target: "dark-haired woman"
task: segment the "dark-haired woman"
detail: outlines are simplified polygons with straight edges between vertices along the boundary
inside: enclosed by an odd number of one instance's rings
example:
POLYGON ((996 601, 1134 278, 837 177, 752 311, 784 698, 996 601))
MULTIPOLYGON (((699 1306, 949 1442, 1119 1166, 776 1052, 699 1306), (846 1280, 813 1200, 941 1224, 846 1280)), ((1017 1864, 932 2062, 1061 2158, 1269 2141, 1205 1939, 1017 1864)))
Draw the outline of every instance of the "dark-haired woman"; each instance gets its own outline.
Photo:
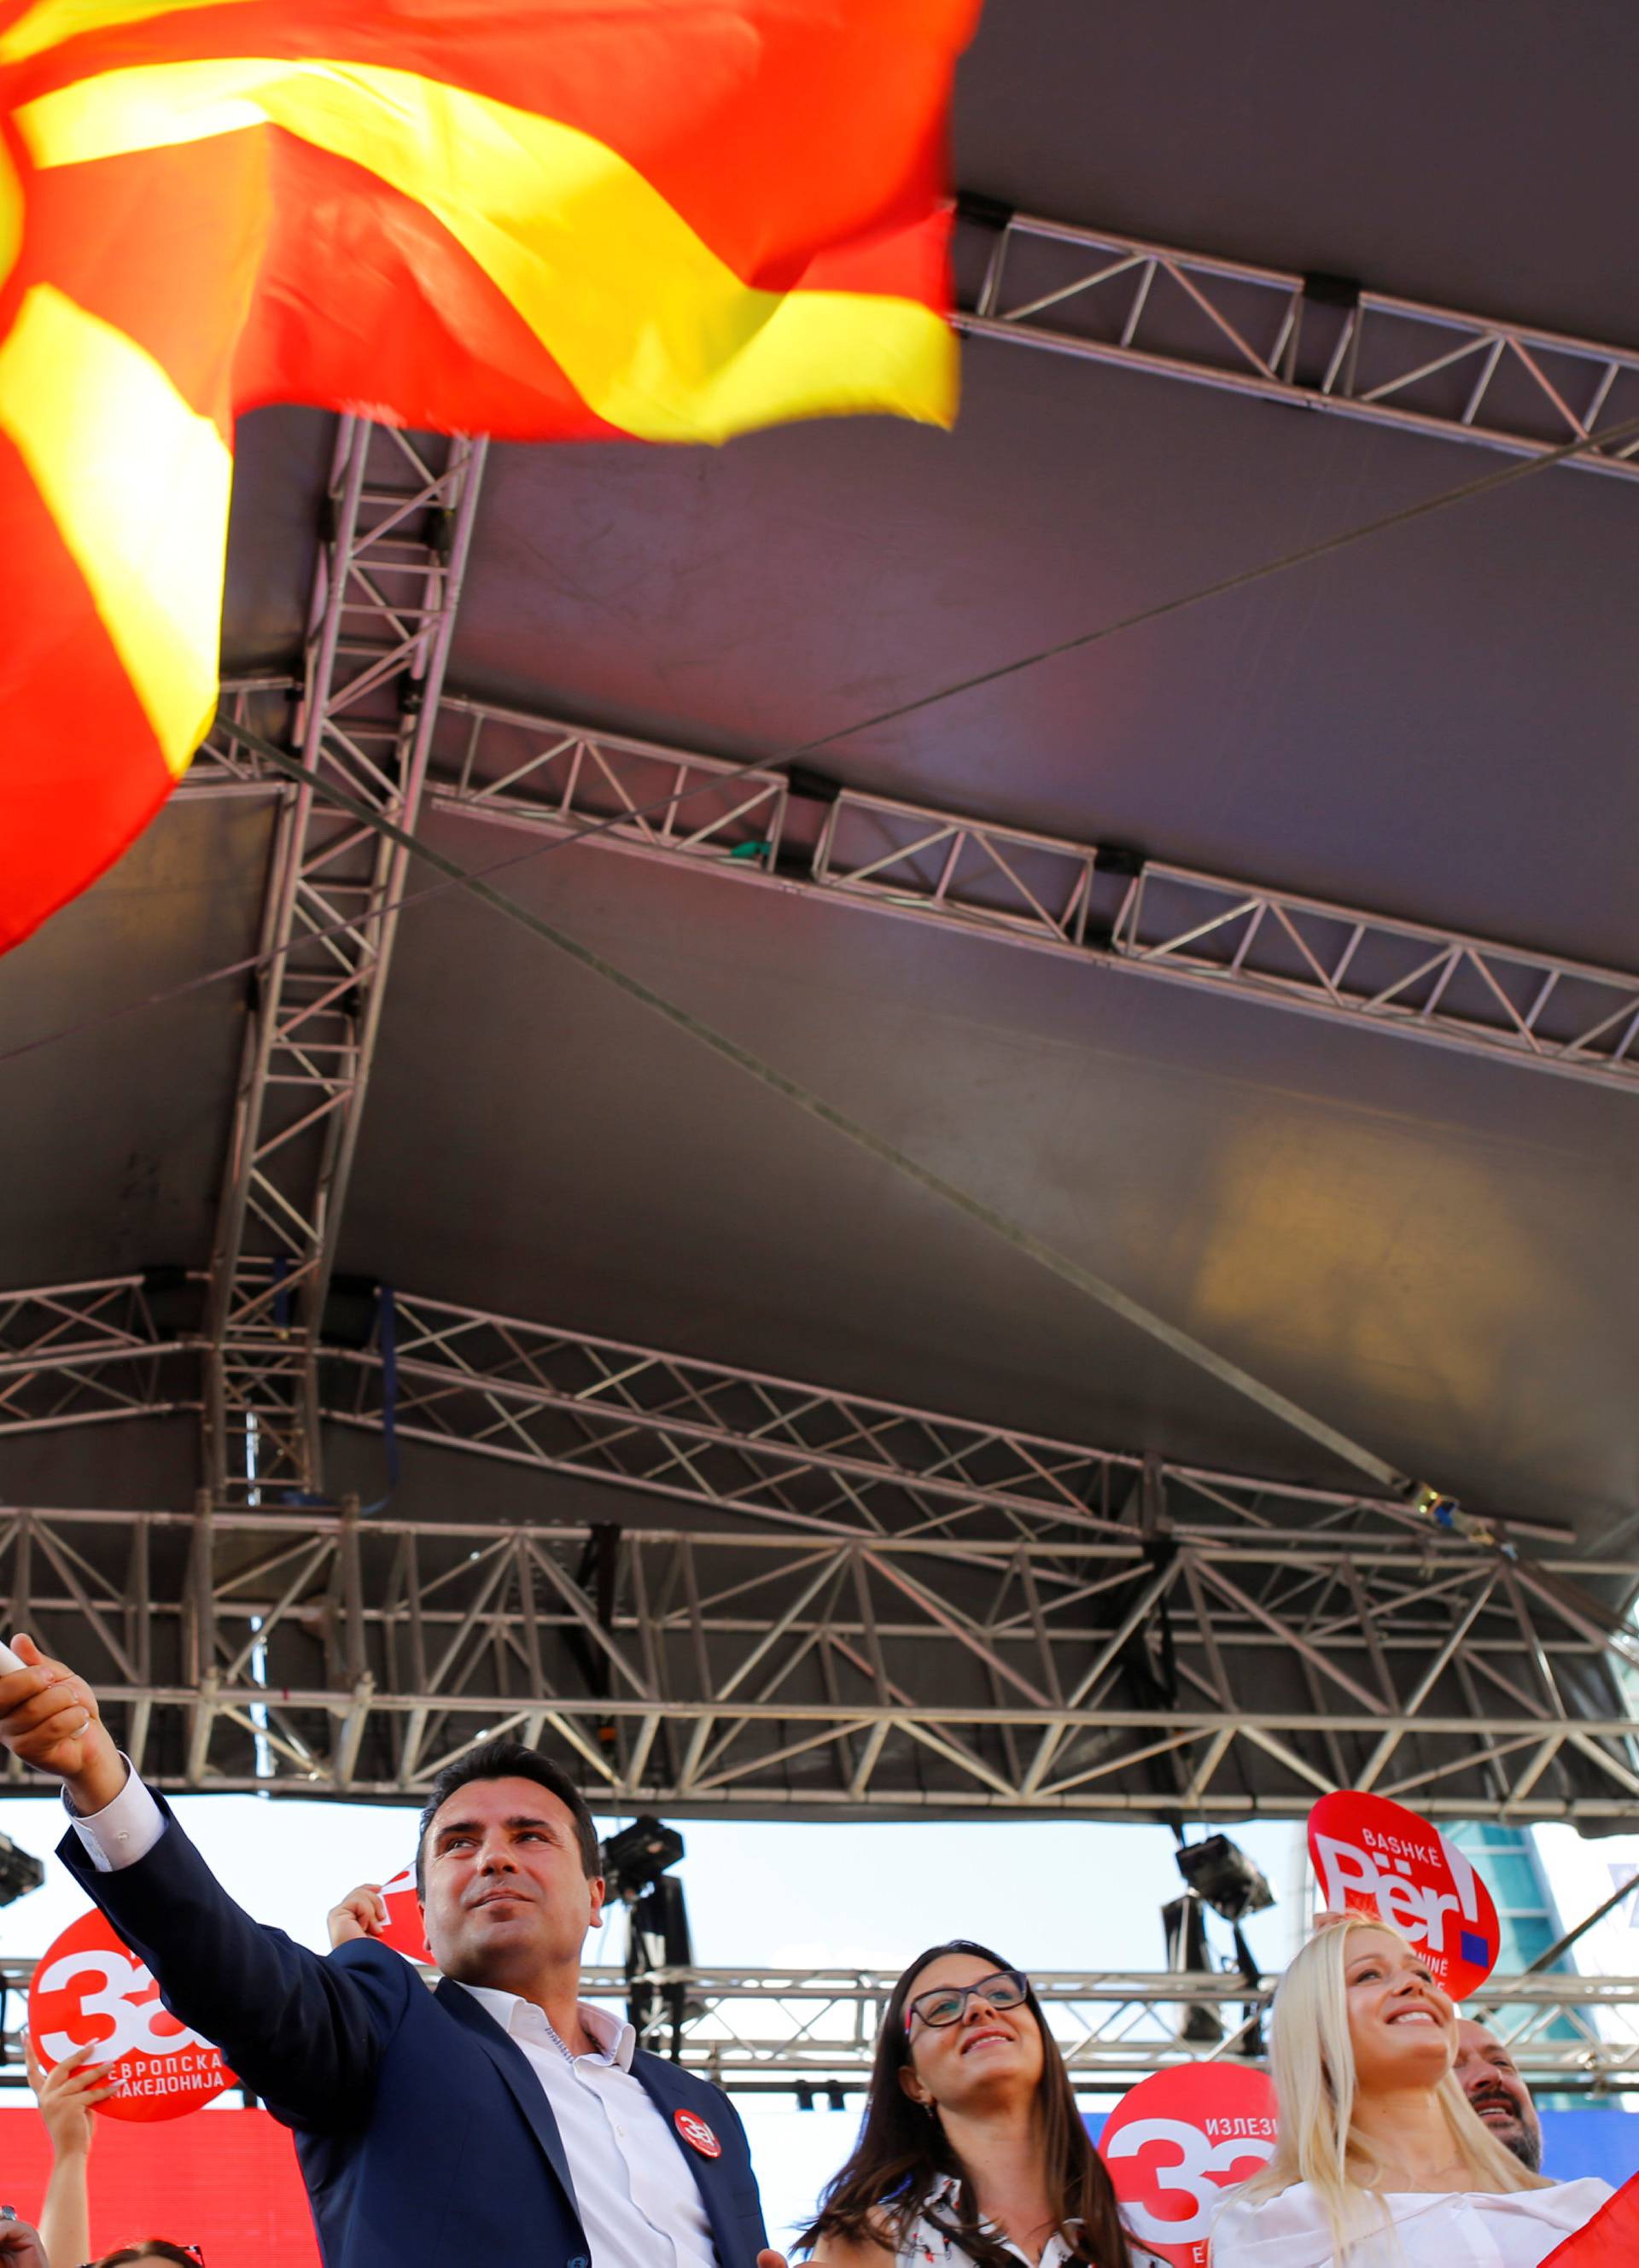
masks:
POLYGON ((825 2189, 816 2220, 799 2242, 821 2268, 1132 2268, 1133 2256, 1121 2225, 1110 2179, 1078 2112, 1067 2073, 1027 1978, 986 1947, 960 1940, 925 1951, 899 1978, 883 2015, 861 2134, 853 2155, 825 2189))

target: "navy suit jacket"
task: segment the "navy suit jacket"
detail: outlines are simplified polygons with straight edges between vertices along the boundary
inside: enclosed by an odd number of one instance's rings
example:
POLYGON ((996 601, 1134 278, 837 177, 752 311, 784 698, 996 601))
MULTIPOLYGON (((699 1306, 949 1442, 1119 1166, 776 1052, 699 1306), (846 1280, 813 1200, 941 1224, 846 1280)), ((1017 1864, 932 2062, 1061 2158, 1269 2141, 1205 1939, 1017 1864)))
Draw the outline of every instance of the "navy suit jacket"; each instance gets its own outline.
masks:
MULTIPOLYGON (((251 1918, 223 1890, 166 1806, 166 1828, 155 1848, 126 1869, 98 1873, 71 1830, 58 1855, 158 1980, 166 2007, 219 2048, 233 2070, 293 2132, 327 2268, 656 2268, 654 2262, 593 2260, 575 2203, 574 2179, 543 2085, 523 2053, 471 1995, 447 1979, 430 1992, 411 1964, 378 1941, 357 1940, 322 1958, 251 1918)), ((673 2064, 639 2050, 631 2069, 661 2110, 698 2184, 721 2268, 751 2268, 766 2240, 745 2131, 725 2094, 673 2064), (714 2159, 683 2144, 674 2123, 679 2110, 703 2119, 721 2146, 714 2159)))

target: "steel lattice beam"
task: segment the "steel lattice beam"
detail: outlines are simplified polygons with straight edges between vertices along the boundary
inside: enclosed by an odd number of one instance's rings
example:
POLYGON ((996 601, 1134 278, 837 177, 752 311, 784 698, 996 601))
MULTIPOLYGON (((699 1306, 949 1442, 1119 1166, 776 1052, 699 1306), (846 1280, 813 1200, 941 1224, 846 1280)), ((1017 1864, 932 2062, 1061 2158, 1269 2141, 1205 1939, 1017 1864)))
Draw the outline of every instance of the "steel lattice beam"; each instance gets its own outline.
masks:
POLYGON ((746 772, 698 752, 649 743, 450 696, 427 795, 436 806, 560 838, 594 822, 606 826, 593 843, 728 879, 866 907, 998 941, 1253 1000, 1536 1070, 1639 1093, 1639 975, 1145 858, 1126 848, 1042 835, 934 806, 840 789, 823 803, 794 791, 782 771, 746 772))
MULTIPOLYGON (((675 1498, 772 1527, 835 1535, 934 1535, 978 1521, 988 1535, 1128 1534, 1132 1517, 1153 1529, 1163 1497, 1189 1501, 1191 1532, 1216 1535, 1303 1523, 1307 1532, 1392 1542, 1429 1533, 1422 1520, 1398 1499, 1281 1483, 1071 1442, 402 1292, 395 1293, 395 1431, 402 1437, 675 1498)), ((177 1362, 207 1344, 187 1313, 203 1276, 162 1270, 0 1294, 0 1435, 197 1406, 177 1362), (172 1362, 175 1395, 160 1402, 150 1382, 159 1361, 172 1362), (117 1384, 130 1366, 143 1373, 136 1383, 117 1384)), ((378 1432, 384 1423, 380 1343, 326 1347, 325 1418, 378 1432)), ((1502 1521, 1511 1538, 1569 1544, 1575 1530, 1561 1523, 1502 1521)))
MULTIPOLYGON (((209 1329, 213 1352, 206 1403, 204 1468, 218 1498, 252 1497, 259 1485, 314 1491, 321 1484, 318 1427, 313 1403, 314 1356, 378 1026, 407 855, 351 821, 305 785, 281 797, 260 932, 261 966, 243 1047, 213 1252, 209 1329)), ((463 576, 486 445, 460 438, 428 440, 343 417, 339 426, 309 625, 296 746, 313 781, 332 776, 402 828, 413 828, 463 576)), ((233 738, 233 701, 219 713, 194 792, 223 793, 253 777, 233 738)))
MULTIPOLYGON (((633 1983, 659 2004, 644 2029, 644 2043, 662 2054, 671 2048, 664 1995, 680 1990, 691 2011, 682 2031, 681 2062, 734 2092, 786 2091, 834 2083, 856 2093, 868 2080, 878 2030, 895 1979, 890 1972, 845 1970, 661 1968, 629 1979, 623 1969, 592 1966, 581 1971, 585 1998, 623 2007, 633 1983)), ((1217 2012, 1234 2061, 1259 2065, 1260 2058, 1236 2051, 1250 2011, 1267 2012, 1274 1979, 1253 1988, 1227 1975, 1050 1971, 1032 1969, 1032 1983, 1079 2092, 1119 2092, 1152 2072, 1191 2060, 1197 2052, 1178 2036, 1182 2014, 1191 2007, 1217 2012)), ((1495 1977, 1490 1986, 1508 2008, 1495 2027, 1533 2088, 1599 2095, 1639 2090, 1639 1980, 1559 1975, 1495 1977)), ((27 1958, 10 1957, 0 1964, 0 1983, 23 2003, 36 1964, 27 1958)), ((0 2086, 26 2087, 20 2033, 8 2035, 0 2086)), ((315 1915, 332 1888, 315 1884, 315 1915)))
POLYGON ((204 1504, 191 1514, 19 1508, 0 1515, 0 1577, 14 1616, 91 1675, 127 1747, 159 1786, 384 1796, 419 1793, 452 1754, 501 1728, 565 1754, 595 1803, 702 1814, 1196 1817, 1304 1816, 1316 1794, 1340 1782, 1374 1786, 1437 1817, 1556 1817, 1613 1827, 1639 1815, 1632 1722, 1609 1681, 1601 1713, 1525 1690, 1518 1671, 1528 1645, 1558 1696, 1587 1689, 1599 1651, 1539 1594, 1528 1601, 1530 1638, 1494 1570, 1464 1553, 1435 1577, 1416 1550, 1338 1551, 1288 1536, 1147 1550, 1142 1542, 1023 1545, 828 1542, 692 1530, 360 1519, 355 1509, 217 1513, 204 1504), (1441 1654, 1456 1624, 1466 1629, 1462 1675, 1441 1654), (259 1734, 277 1758, 270 1775, 255 1769, 259 1734))
MULTIPOLYGON (((837 1969, 817 1970, 658 1969, 639 1979, 643 1989, 662 1999, 668 1987, 680 1989, 700 2013, 684 2023, 683 2062, 732 2088, 839 2082, 858 2088, 868 2079, 882 2017, 896 1979, 891 1973, 837 1969)), ((1032 1967, 1031 1982, 1079 2089, 1115 2091, 1201 2053, 1178 2036, 1186 2009, 1210 2009, 1217 2014, 1231 2060, 1261 2064, 1261 2057, 1244 2053, 1249 2016, 1266 2014, 1277 1979, 1250 1989, 1237 1975, 1052 1971, 1032 1967)), ((1639 2091, 1639 1981, 1557 1974, 1494 1978, 1490 1989, 1506 2012, 1496 2025, 1533 2087, 1592 2093, 1639 2091)), ((624 1977, 612 1970, 594 1973, 597 1991, 609 2000, 624 1997, 624 1977)), ((646 2043, 666 2051, 670 2028, 659 2009, 646 2028, 646 2043)))
POLYGON ((983 276, 957 327, 970 337, 1019 344, 1530 458, 1587 441, 1570 463, 1610 477, 1639 475, 1639 437, 1626 429, 1639 416, 1639 351, 1377 292, 1340 276, 1304 276, 975 204, 967 248, 979 253, 983 276))
MULTIPOLYGON (((1136 1458, 401 1293, 395 1298, 398 1436, 606 1485, 621 1522, 530 1526, 201 1502, 189 1513, 18 1510, 0 1516, 0 1597, 95 1679, 163 1786, 255 1786, 258 1735, 271 1743, 276 1787, 388 1794, 422 1788, 447 1755, 503 1723, 562 1748, 595 1794, 621 1808, 1111 1816, 1300 1815, 1325 1786, 1373 1786, 1440 1817, 1566 1817, 1613 1828, 1639 1817, 1639 1756, 1628 1695, 1639 1638, 1587 1585, 1630 1594, 1632 1566, 1528 1557, 1430 1531, 1402 1504, 1136 1458), (669 1506, 670 1527, 630 1525, 633 1501, 669 1506)), ((0 1303, 0 1434, 181 1407, 210 1345, 202 1329, 176 1328, 189 1286, 129 1278, 11 1295, 0 1303)), ((319 1408, 333 1421, 380 1430, 387 1378, 378 1346, 321 1347, 319 1408)))

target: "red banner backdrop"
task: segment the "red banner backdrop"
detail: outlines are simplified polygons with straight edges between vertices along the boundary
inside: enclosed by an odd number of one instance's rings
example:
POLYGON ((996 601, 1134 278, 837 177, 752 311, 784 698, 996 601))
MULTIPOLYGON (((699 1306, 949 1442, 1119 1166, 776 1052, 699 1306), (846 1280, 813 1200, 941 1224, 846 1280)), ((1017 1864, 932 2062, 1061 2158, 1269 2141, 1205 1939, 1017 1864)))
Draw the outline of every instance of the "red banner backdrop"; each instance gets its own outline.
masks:
MULTIPOLYGON (((319 2252, 290 2134, 262 2110, 227 2110, 204 2112, 166 2124, 119 2125, 100 2121, 90 2161, 91 2222, 94 2251, 99 2254, 123 2241, 158 2235, 199 2245, 211 2266, 255 2263, 257 2268, 319 2268, 319 2252)), ((49 2147, 40 2117, 31 2106, 0 2110, 0 2164, 6 2169, 5 2196, 26 2218, 37 2218, 49 2169, 49 2147)))

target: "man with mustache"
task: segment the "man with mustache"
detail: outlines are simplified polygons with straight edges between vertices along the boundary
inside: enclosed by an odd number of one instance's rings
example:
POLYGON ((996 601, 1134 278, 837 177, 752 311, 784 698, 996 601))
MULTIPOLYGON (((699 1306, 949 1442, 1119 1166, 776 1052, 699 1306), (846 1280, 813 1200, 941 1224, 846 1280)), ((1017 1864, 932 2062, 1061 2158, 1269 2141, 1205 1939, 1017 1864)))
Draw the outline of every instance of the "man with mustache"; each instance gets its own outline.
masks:
POLYGON ((428 1992, 415 1969, 358 1921, 327 1959, 255 1923, 220 1888, 173 1817, 116 1749, 89 1686, 23 1637, 15 1647, 22 1666, 0 1677, 0 1740, 28 1764, 62 1781, 71 1822, 57 1853, 159 1982, 166 2007, 209 2041, 295 2135, 326 2268, 444 2268, 450 2260, 593 2268, 779 2268, 766 2242, 746 2136, 728 2098, 697 2076, 635 2048, 631 2027, 579 1999, 582 1942, 601 1915, 604 1888, 592 1816, 573 1782, 544 1756, 506 1739, 463 1752, 434 1779, 417 1840, 417 1887, 439 1980, 428 1992))
POLYGON ((1473 2109, 1494 2134, 1530 2172, 1540 2173, 1543 2134, 1531 2093, 1505 2047, 1483 2024, 1463 2019, 1458 2027, 1458 2054, 1453 2071, 1473 2109))

